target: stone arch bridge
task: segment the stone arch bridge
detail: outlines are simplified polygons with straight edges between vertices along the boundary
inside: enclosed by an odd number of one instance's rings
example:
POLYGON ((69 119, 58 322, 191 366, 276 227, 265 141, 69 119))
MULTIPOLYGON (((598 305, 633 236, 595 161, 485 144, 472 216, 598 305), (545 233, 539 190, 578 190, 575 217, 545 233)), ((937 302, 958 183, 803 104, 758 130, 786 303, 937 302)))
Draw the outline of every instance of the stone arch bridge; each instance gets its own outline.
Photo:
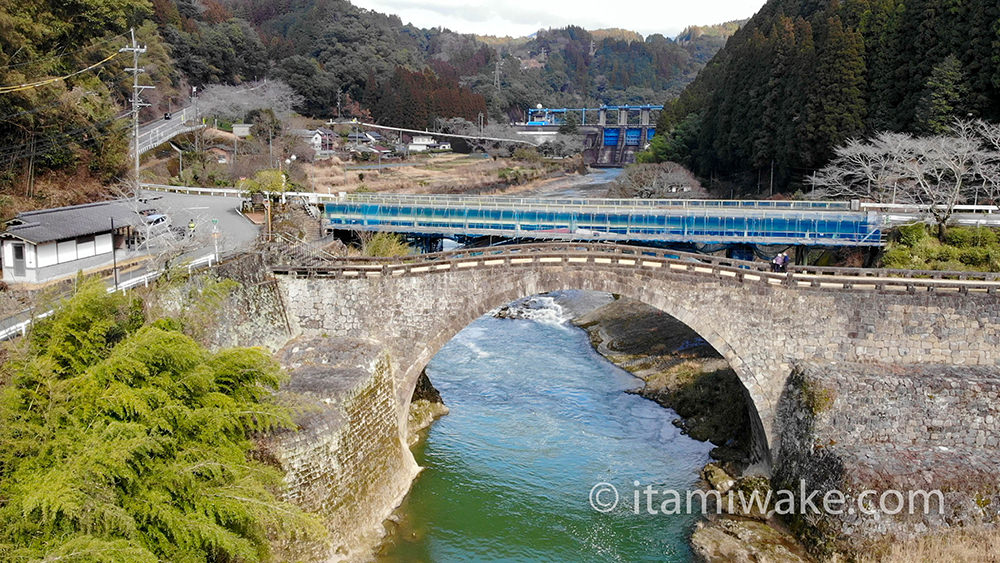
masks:
POLYGON ((562 289, 600 290, 633 298, 657 308, 687 324, 726 358, 744 385, 752 409, 759 459, 766 464, 777 450, 780 431, 778 402, 795 363, 808 361, 981 366, 1000 365, 1000 278, 997 274, 909 272, 792 266, 787 274, 769 272, 769 265, 672 251, 603 244, 540 244, 497 247, 390 259, 343 259, 312 265, 274 267, 291 325, 298 334, 367 339, 381 344, 388 356, 399 432, 405 433, 409 401, 421 371, 438 350, 469 323, 493 308, 525 296, 562 289))

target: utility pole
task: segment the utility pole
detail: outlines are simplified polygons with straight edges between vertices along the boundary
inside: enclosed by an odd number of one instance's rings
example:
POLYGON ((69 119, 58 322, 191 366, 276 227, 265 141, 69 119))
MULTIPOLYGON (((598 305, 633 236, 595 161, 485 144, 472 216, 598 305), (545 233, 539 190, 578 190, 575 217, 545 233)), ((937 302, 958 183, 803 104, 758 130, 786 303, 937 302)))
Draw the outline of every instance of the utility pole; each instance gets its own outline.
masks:
POLYGON ((135 36, 134 28, 130 28, 130 32, 131 42, 130 46, 120 49, 119 52, 130 52, 133 56, 133 67, 124 69, 128 72, 132 72, 133 76, 133 86, 132 109, 133 117, 134 157, 135 190, 138 195, 140 178, 139 177, 140 162, 139 139, 139 112, 141 108, 151 106, 141 100, 141 90, 154 88, 154 86, 139 85, 139 74, 145 72, 144 68, 139 67, 139 55, 146 52, 146 47, 140 47, 136 41, 135 36))
POLYGON ((770 172, 770 179, 769 192, 771 196, 773 196, 774 174, 774 160, 773 157, 771 161, 770 172))
POLYGON ((337 111, 338 119, 342 118, 341 110, 342 98, 342 90, 338 89, 337 96, 337 111))
POLYGON ((497 59, 495 65, 495 69, 494 84, 495 88, 500 89, 500 73, 502 62, 501 54, 498 48, 497 55, 497 59))

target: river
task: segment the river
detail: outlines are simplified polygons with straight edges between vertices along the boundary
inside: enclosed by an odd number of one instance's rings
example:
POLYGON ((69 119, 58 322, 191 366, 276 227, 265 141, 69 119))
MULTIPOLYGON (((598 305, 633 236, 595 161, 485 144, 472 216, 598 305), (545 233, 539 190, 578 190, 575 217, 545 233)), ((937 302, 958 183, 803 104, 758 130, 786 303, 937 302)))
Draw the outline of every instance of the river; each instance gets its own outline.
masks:
POLYGON ((465 328, 435 356, 426 371, 452 412, 434 423, 414 453, 423 470, 396 516, 398 526, 382 550, 379 561, 471 562, 475 561, 688 561, 692 557, 686 540, 697 517, 634 514, 634 481, 660 489, 686 490, 695 487, 699 469, 707 462, 711 445, 685 437, 670 423, 677 415, 647 400, 624 392, 640 382, 594 352, 584 331, 565 323, 561 307, 548 297, 535 297, 542 306, 527 320, 498 319, 486 315, 465 328), (588 500, 592 487, 600 481, 615 484, 620 494, 619 506, 606 514, 595 511, 588 500))

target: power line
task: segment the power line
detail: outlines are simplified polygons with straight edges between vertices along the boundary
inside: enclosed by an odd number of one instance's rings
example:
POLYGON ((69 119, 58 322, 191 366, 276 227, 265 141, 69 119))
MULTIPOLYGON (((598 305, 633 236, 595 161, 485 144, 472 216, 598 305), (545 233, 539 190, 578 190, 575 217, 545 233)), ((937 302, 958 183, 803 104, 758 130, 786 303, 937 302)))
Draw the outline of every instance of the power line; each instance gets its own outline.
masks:
MULTIPOLYGON (((18 160, 11 157, 20 153, 37 152, 62 144, 68 140, 78 138, 92 132, 102 126, 130 116, 130 114, 126 113, 100 122, 70 130, 57 132, 47 136, 43 139, 17 145, 7 146, 0 150, 0 160, 18 160)), ((95 134, 90 140, 107 137, 114 133, 107 133, 103 135, 95 134)))
POLYGON ((7 94, 32 89, 70 78, 83 73, 94 69, 108 62, 120 54, 116 52, 100 61, 85 68, 61 77, 55 77, 33 83, 23 84, 15 86, 8 86, 0 87, 0 94, 7 94))
POLYGON ((0 121, 5 121, 26 115, 37 113, 62 104, 64 103, 61 99, 56 101, 42 106, 36 106, 32 109, 2 116, 0 116, 0 121))
POLYGON ((28 61, 0 66, 0 69, 6 69, 17 68, 37 64, 51 60, 62 58, 69 56, 110 43, 125 36, 127 34, 123 33, 116 36, 82 48, 69 52, 28 61))
MULTIPOLYGON (((83 127, 68 131, 52 134, 47 136, 41 140, 43 148, 49 148, 64 143, 69 140, 75 140, 86 135, 93 133, 93 127, 99 127, 112 122, 117 118, 103 121, 92 126, 83 127)), ((38 142, 37 138, 35 141, 7 148, 0 152, 0 159, 6 158, 30 150, 33 145, 37 151, 38 142)), ((99 134, 92 135, 94 139, 106 137, 112 133, 107 133, 103 135, 99 134)))

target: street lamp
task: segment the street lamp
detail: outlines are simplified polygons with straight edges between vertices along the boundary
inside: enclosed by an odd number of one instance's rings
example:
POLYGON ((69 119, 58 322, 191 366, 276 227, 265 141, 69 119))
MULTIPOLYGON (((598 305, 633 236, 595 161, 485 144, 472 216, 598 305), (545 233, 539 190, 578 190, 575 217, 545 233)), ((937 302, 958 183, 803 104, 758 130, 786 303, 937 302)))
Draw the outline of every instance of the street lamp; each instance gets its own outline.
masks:
MULTIPOLYGON (((282 181, 282 186, 281 203, 284 204, 285 202, 286 176, 285 172, 281 169, 279 160, 279 171, 281 175, 282 181)), ((289 167, 297 158, 293 153, 290 157, 284 160, 284 164, 289 167)))

